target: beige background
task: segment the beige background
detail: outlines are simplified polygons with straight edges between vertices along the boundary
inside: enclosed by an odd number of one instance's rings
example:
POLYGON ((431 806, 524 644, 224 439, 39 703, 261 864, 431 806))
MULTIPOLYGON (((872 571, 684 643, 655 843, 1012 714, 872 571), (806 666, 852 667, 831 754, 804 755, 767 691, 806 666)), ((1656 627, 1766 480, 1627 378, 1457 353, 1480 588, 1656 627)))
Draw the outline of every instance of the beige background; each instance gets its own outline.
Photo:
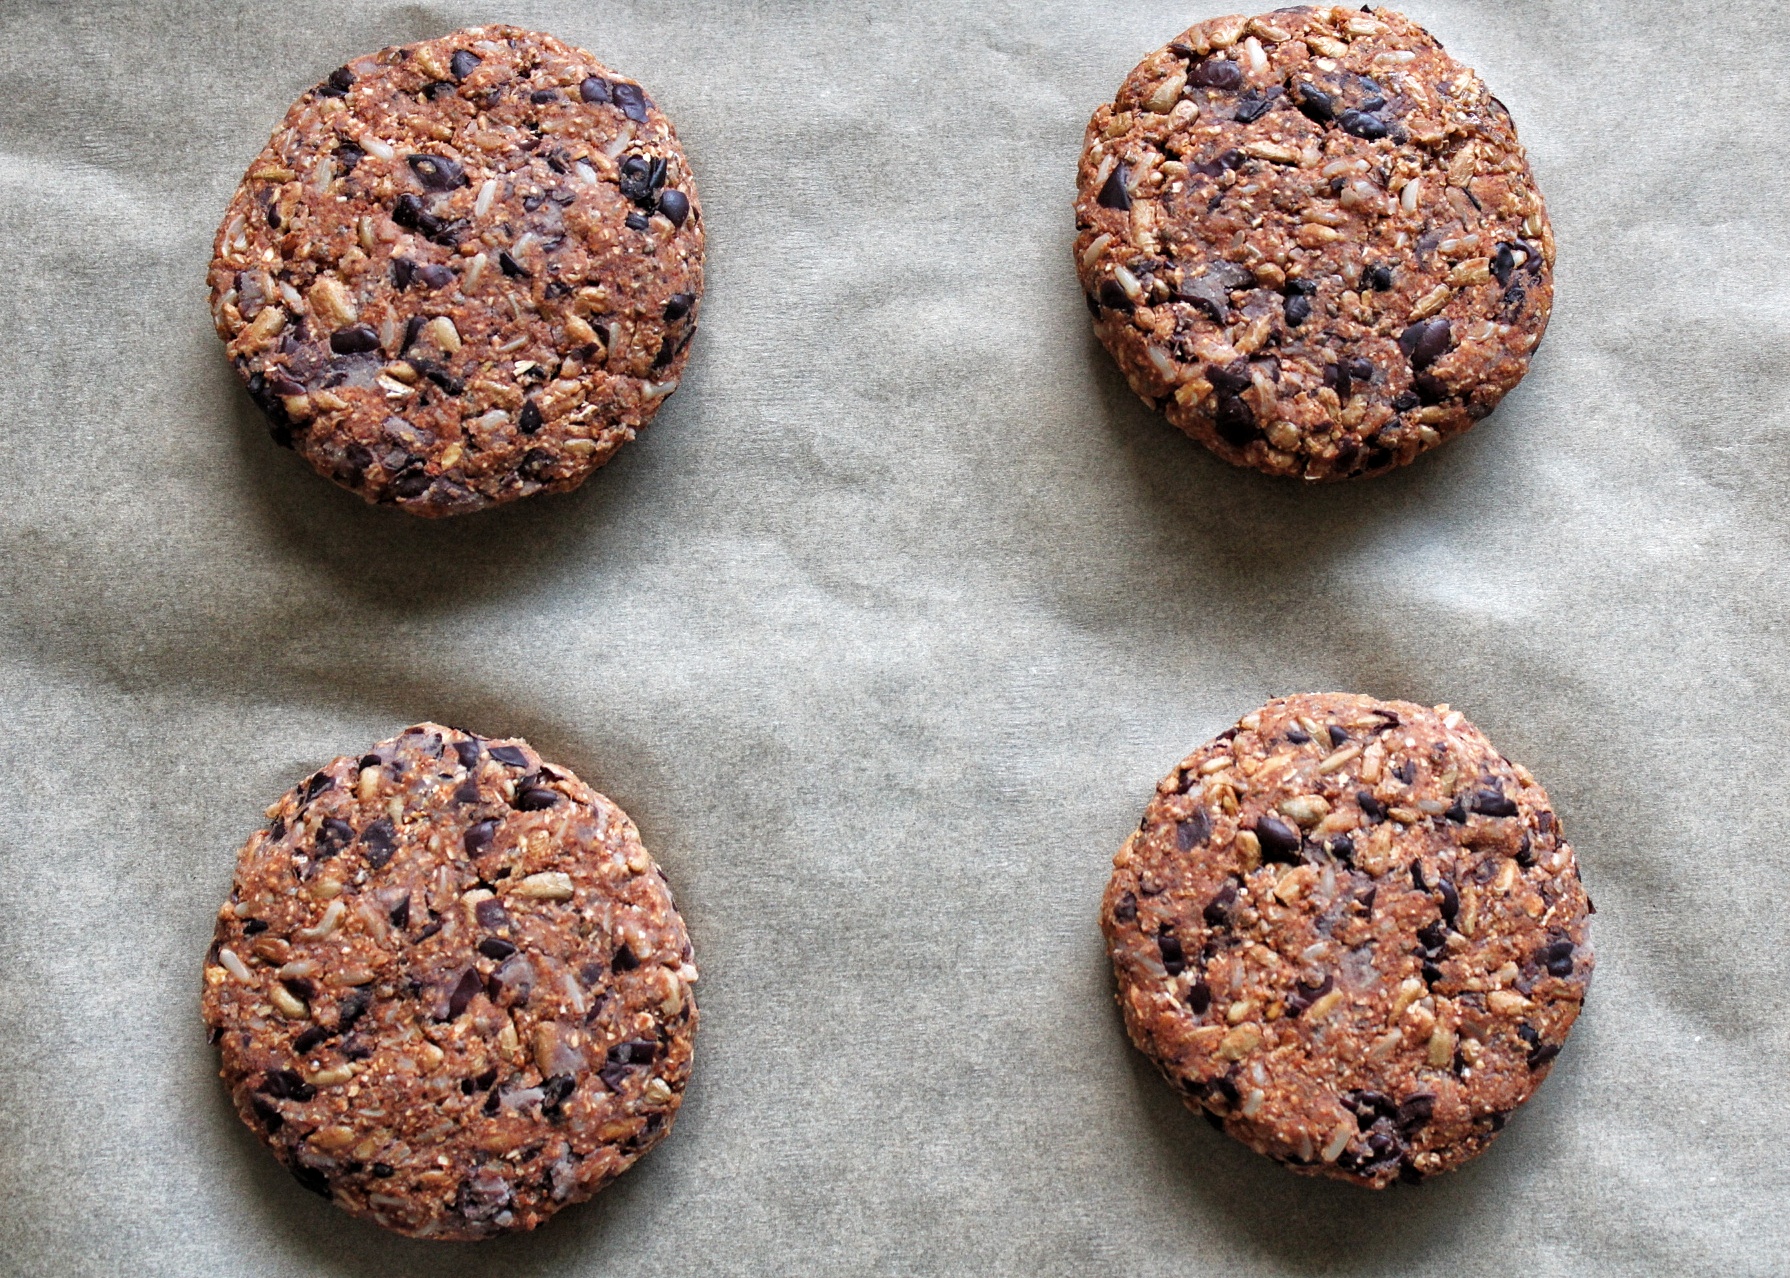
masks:
POLYGON ((1785 796, 1786 372, 1790 16, 1775 3, 1412 3, 1512 108, 1549 201, 1561 248, 1555 321, 1527 382, 1474 433, 1395 477, 1314 491, 1228 469, 1139 406, 1094 342, 1070 264, 1072 178, 1083 122, 1139 57, 1217 7, 1204 3, 674 3, 59 5, 6 0, 0 28, 0 1272, 10 1275, 933 1274, 1779 1274, 1789 1266, 1785 796), (268 801, 314 766, 426 716, 528 738, 627 807, 680 894, 704 973, 696 1079, 673 1137, 599 1200, 526 1237, 459 1249, 392 1238, 300 1191, 232 1117, 197 1017, 198 965, 238 847, 268 801), (272 447, 210 331, 203 282, 213 228, 232 187, 292 97, 351 55, 500 17, 553 30, 644 81, 678 124, 701 183, 713 256, 703 324, 683 386, 646 436, 576 494, 434 525, 364 506, 272 447), (1485 1159, 1438 1182, 1379 1195, 1291 1177, 1186 1115, 1122 1039, 1094 918, 1110 855, 1179 754, 1273 693, 1333 687, 1456 704, 1550 785, 1598 903, 1599 976, 1586 1014, 1548 1084, 1485 1159))

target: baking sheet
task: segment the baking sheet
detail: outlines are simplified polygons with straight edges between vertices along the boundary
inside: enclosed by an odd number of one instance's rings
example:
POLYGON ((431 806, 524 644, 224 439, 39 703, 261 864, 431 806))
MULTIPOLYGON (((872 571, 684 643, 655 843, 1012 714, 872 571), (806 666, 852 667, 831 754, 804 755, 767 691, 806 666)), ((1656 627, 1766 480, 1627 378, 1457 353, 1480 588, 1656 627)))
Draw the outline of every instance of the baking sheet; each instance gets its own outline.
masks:
POLYGON ((535 3, 9 4, 0 11, 0 873, 0 1273, 21 1275, 920 1274, 1775 1274, 1790 1244, 1783 815, 1790 187, 1782 157, 1790 22, 1782 5, 1413 1, 1409 7, 1510 104, 1548 200, 1560 244, 1554 322, 1528 380, 1472 434, 1392 477, 1314 491, 1227 468, 1136 403, 1091 335, 1070 262, 1072 175, 1085 117, 1143 54, 1218 8, 1204 3, 535 3), (468 1247, 413 1243, 348 1218, 300 1189, 234 1119, 198 1019, 199 963, 238 848, 267 802, 316 765, 425 717, 526 737, 627 807, 676 888, 704 970, 696 1075, 674 1135, 599 1199, 526 1236, 468 1247), (272 446, 210 332, 203 278, 215 223, 242 171, 294 95, 352 55, 494 19, 547 28, 644 81, 682 131, 709 219, 710 287, 686 380, 648 433, 578 492, 437 524, 366 507, 272 446), (1597 904, 1598 976, 1585 1015, 1551 1078, 1486 1157, 1450 1177, 1381 1195, 1292 1177, 1187 1114, 1123 1040, 1094 916, 1110 856, 1181 752, 1272 694, 1315 688, 1452 702, 1550 786, 1597 904))

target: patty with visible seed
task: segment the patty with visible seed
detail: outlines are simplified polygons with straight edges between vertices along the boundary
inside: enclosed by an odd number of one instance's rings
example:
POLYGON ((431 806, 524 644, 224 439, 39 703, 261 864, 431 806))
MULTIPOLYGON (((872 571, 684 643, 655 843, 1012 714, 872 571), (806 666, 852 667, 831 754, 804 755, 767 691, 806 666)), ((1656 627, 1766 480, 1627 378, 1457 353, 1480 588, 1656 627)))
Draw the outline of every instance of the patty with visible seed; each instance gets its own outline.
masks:
POLYGON ((1076 265, 1098 335, 1138 394, 1221 458, 1271 474, 1333 480, 1387 471, 1473 426, 1521 381, 1551 309, 1554 243, 1546 212, 1507 109, 1424 29, 1394 11, 1317 7, 1205 20, 1144 60, 1089 123, 1078 175, 1076 265))
POLYGON ((693 178, 672 126, 640 86, 550 35, 492 25, 357 58, 302 95, 246 174, 219 228, 209 277, 215 326, 278 442, 297 449, 320 473, 372 500, 429 517, 472 511, 540 491, 573 489, 645 426, 678 383, 696 326, 705 240, 693 178))
POLYGON ((1451 1169, 1482 1152, 1547 1074, 1582 1006, 1595 964, 1588 936, 1589 898, 1546 794, 1526 769, 1506 759, 1457 711, 1341 694, 1309 694, 1274 700, 1190 755, 1158 787, 1139 827, 1117 854, 1100 915, 1129 1035, 1193 1107, 1235 1138, 1295 1170, 1378 1188, 1451 1169))
POLYGON ((427 722, 314 773, 267 810, 268 824, 246 843, 203 970, 203 1013, 239 1114, 306 1188, 404 1235, 462 1241, 533 1228, 566 1204, 587 1199, 668 1134, 688 1078, 697 1017, 691 945, 665 879, 622 810, 519 740, 494 740, 427 722))

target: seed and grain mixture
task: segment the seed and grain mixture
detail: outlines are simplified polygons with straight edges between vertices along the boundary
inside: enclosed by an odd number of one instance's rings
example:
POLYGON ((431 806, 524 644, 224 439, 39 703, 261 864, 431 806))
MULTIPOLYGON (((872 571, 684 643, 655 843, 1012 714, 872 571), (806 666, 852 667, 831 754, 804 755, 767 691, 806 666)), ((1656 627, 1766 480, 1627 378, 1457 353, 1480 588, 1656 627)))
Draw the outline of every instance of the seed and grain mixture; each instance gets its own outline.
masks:
POLYGON ((209 278, 216 328, 279 444, 295 448, 322 474, 372 500, 430 517, 471 511, 540 491, 573 489, 645 425, 678 383, 697 320, 704 252, 702 217, 690 169, 671 125, 639 85, 549 35, 492 25, 358 58, 299 98, 243 180, 218 231, 209 278))
POLYGON ((1471 427, 1520 381, 1550 316, 1554 241, 1542 201, 1507 109, 1427 32, 1397 12, 1316 7, 1204 21, 1144 60, 1089 123, 1079 170, 1077 267, 1098 334, 1138 394, 1221 458, 1271 474, 1333 480, 1389 470, 1471 427))
POLYGON ((204 967, 203 1013, 239 1114, 306 1188, 404 1235, 465 1241, 535 1227, 564 1205, 588 1198, 668 1134, 688 1078, 697 1019, 691 946, 666 881, 621 809, 519 740, 492 740, 427 722, 316 772, 267 810, 268 825, 246 843, 204 967))
POLYGON ((1595 964, 1586 933, 1591 906, 1547 795, 1525 768, 1506 759, 1457 711, 1341 694, 1312 694, 1276 699, 1189 756, 1160 784, 1139 828, 1118 852, 1101 914, 1129 1035, 1195 1109, 1238 1140, 1296 1170, 1378 1187, 1451 1169, 1482 1152, 1548 1073, 1580 1009, 1595 964))

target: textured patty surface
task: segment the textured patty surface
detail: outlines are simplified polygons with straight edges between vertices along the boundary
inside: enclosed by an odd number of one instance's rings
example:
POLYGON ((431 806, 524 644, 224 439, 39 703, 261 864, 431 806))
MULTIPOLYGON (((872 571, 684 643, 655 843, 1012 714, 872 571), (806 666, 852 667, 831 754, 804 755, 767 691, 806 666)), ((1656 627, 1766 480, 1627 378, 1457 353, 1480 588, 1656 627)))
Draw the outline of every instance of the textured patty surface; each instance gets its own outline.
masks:
POLYGON ((1101 917, 1129 1035, 1194 1107, 1240 1141, 1296 1170, 1378 1187, 1451 1169, 1482 1151, 1546 1076, 1580 1009, 1595 964, 1586 929, 1590 909, 1575 859, 1544 792, 1525 768, 1506 759, 1457 711, 1336 693, 1276 699, 1189 756, 1160 784, 1138 830, 1117 854, 1101 917))
POLYGON ((536 1226, 565 1204, 586 1199, 668 1134, 688 1077, 697 1016, 691 946, 665 880, 622 810, 518 740, 492 740, 425 722, 357 757, 340 757, 280 798, 243 849, 204 969, 203 1013, 239 1114, 305 1187, 402 1234, 441 1239, 473 1239, 536 1226))
POLYGON ((1089 123, 1079 170, 1077 266, 1098 334, 1137 393, 1220 457, 1273 474, 1328 480, 1380 472, 1408 462, 1484 417, 1525 374, 1551 310, 1554 245, 1545 210, 1507 110, 1421 27, 1393 11, 1315 7, 1204 21, 1144 60, 1089 123))
POLYGON ((697 320, 704 252, 702 217, 691 172, 672 127, 640 86, 549 35, 494 25, 369 55, 340 68, 299 99, 246 175, 218 231, 210 274, 213 320, 250 392, 269 418, 275 440, 297 449, 319 472, 367 497, 426 517, 467 512, 539 491, 573 489, 643 427, 678 383, 697 320))

